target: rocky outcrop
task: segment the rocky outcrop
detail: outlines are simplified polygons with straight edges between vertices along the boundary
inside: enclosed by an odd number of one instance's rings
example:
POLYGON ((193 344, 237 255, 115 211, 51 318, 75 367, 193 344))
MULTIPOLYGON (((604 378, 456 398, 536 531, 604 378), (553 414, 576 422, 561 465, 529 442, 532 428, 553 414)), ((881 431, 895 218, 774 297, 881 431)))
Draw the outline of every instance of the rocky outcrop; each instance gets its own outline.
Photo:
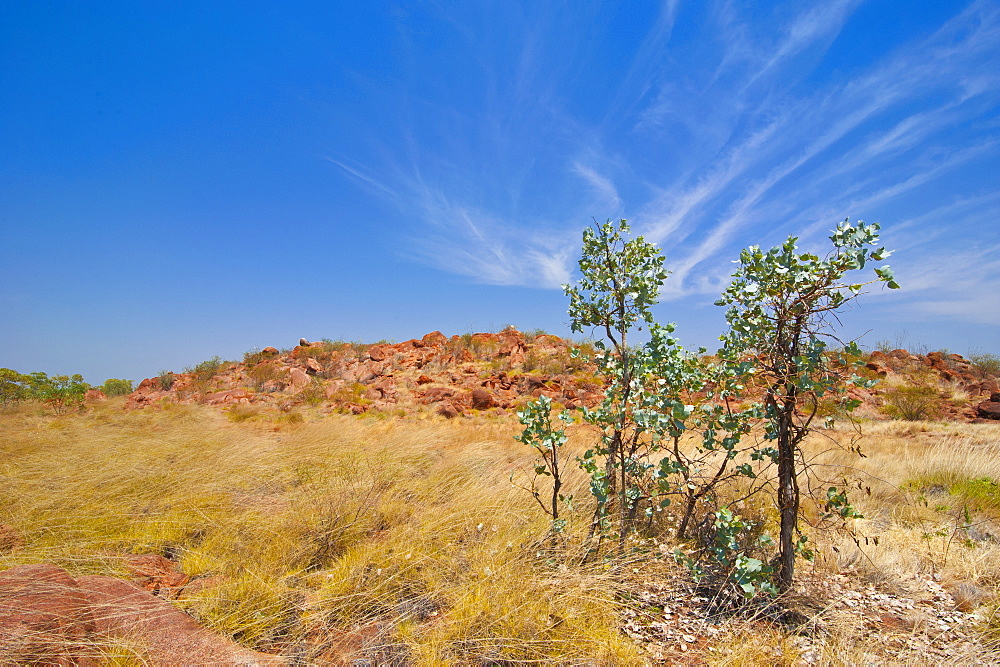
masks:
MULTIPOLYGON (((568 408, 595 407, 603 399, 603 380, 595 375, 596 366, 570 358, 572 342, 549 334, 527 336, 512 327, 497 333, 478 333, 447 337, 438 330, 400 343, 381 343, 369 345, 307 341, 284 353, 271 346, 247 357, 247 362, 226 365, 208 379, 187 372, 144 380, 126 402, 126 409, 157 407, 167 402, 208 404, 223 407, 238 403, 265 403, 285 410, 306 402, 328 412, 362 414, 374 411, 402 414, 420 412, 452 418, 476 411, 496 414, 516 410, 527 401, 544 395, 568 408)), ((871 416, 879 416, 880 394, 895 381, 932 383, 942 390, 942 416, 957 419, 994 419, 995 409, 986 401, 977 409, 981 396, 1000 391, 997 377, 983 376, 982 371, 960 355, 941 352, 919 355, 901 349, 871 352, 865 366, 869 377, 891 380, 872 389, 849 388, 850 397, 861 401, 871 416), (969 397, 950 402, 950 394, 969 397)))
MULTIPOLYGON (((210 404, 222 407, 237 403, 272 403, 280 407, 308 400, 315 402, 317 392, 304 390, 321 383, 320 399, 326 410, 360 414, 373 410, 427 411, 450 418, 472 411, 507 411, 542 393, 566 404, 593 406, 600 399, 599 392, 584 390, 574 375, 564 373, 572 343, 556 336, 540 335, 528 338, 512 327, 498 333, 479 333, 448 337, 438 330, 400 343, 381 343, 368 346, 305 341, 285 354, 270 346, 247 358, 246 362, 226 365, 208 379, 185 372, 143 380, 126 402, 126 409, 157 407, 165 402, 210 404), (561 375, 555 380, 551 370, 561 375)), ((593 384, 593 367, 586 367, 579 381, 593 384)))
POLYGON ((47 564, 18 566, 0 573, 0 656, 12 664, 96 665, 103 664, 101 646, 115 640, 126 640, 143 654, 142 658, 153 664, 228 664, 232 665, 285 664, 280 657, 250 650, 203 628, 189 615, 134 583, 106 576, 85 576, 74 578, 61 568, 47 564))

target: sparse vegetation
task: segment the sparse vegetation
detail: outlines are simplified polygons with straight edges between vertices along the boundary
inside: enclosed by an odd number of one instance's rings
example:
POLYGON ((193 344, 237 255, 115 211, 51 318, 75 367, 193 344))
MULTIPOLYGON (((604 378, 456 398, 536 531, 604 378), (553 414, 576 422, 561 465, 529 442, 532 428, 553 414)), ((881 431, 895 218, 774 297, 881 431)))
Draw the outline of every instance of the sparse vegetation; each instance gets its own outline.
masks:
POLYGON ((932 386, 921 385, 915 386, 892 386, 883 392, 885 403, 882 410, 889 417, 911 421, 916 421, 936 418, 938 414, 939 392, 932 386))
POLYGON ((176 378, 174 373, 168 370, 161 370, 157 377, 157 384, 161 391, 169 391, 174 385, 176 378))
POLYGON ((192 375, 194 384, 198 389, 203 390, 207 389, 215 376, 229 365, 228 362, 224 362, 219 356, 215 356, 207 360, 201 362, 190 368, 185 368, 185 373, 189 373, 192 375))
POLYGON ((101 387, 101 391, 108 397, 114 397, 128 395, 133 391, 133 384, 131 380, 110 378, 105 381, 101 387))
MULTIPOLYGON (((727 330, 717 364, 708 364, 679 346, 673 325, 659 326, 649 311, 667 274, 660 251, 640 237, 627 241, 628 225, 624 220, 595 225, 584 232, 579 282, 565 286, 573 331, 595 328, 607 340, 596 342, 598 370, 609 381, 601 406, 582 411, 582 418, 601 432, 599 444, 586 451, 579 464, 591 477, 590 487, 597 504, 590 535, 616 533, 622 554, 629 534, 653 527, 658 514, 679 498, 677 537, 683 539, 690 523, 705 527, 694 555, 678 551, 677 556, 701 581, 709 576, 731 583, 750 598, 760 591, 788 590, 792 584, 796 557, 813 554, 798 526, 802 496, 799 489, 799 474, 814 473, 803 461, 799 447, 811 430, 822 399, 837 398, 838 409, 849 413, 860 401, 846 397, 846 382, 870 388, 875 382, 853 374, 864 356, 854 343, 827 349, 826 317, 857 297, 865 283, 845 282, 844 274, 889 255, 883 248, 874 249, 878 225, 841 223, 830 238, 834 248, 825 259, 798 251, 795 237, 765 253, 755 246, 742 252, 737 272, 718 305, 727 306, 727 330), (774 543, 761 530, 766 523, 737 515, 734 506, 753 508, 748 500, 775 487, 779 529, 777 569, 754 555, 774 543), (649 343, 629 346, 628 337, 640 324, 649 331, 649 343), (740 445, 755 423, 764 427, 763 442, 740 445), (732 399, 749 404, 734 409, 732 399), (767 466, 777 467, 774 482, 767 466)), ((553 477, 553 505, 545 511, 556 519, 559 475, 555 457, 560 431, 545 432, 543 425, 551 425, 549 404, 538 404, 518 413, 526 429, 520 439, 544 454, 536 473, 553 477)), ((849 503, 845 491, 829 485, 822 503, 822 518, 852 519, 861 517, 849 503)), ((897 289, 890 267, 881 267, 873 280, 897 289)), ((539 499, 535 483, 528 488, 539 499)))
POLYGON ((282 372, 280 365, 276 362, 271 360, 264 360, 257 363, 247 369, 246 373, 250 380, 249 385, 256 391, 263 391, 269 388, 283 388, 287 383, 287 373, 282 372))
POLYGON ((1000 356, 990 353, 979 351, 975 351, 969 354, 968 359, 974 366, 981 377, 995 377, 1000 376, 1000 356))

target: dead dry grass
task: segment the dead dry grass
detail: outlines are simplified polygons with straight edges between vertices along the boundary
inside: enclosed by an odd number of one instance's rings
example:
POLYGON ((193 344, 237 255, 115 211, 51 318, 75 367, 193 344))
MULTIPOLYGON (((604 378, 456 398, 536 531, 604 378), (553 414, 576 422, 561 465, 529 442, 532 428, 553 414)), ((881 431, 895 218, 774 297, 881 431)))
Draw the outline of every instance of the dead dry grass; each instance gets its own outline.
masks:
MULTIPOLYGON (((832 530, 813 533, 819 557, 800 564, 801 583, 777 612, 713 618, 668 554, 675 546, 665 534, 638 541, 629 557, 592 557, 583 564, 589 509, 584 501, 555 549, 546 537, 548 522, 528 495, 509 483, 510 472, 531 466, 531 452, 511 438, 519 429, 514 419, 380 419, 261 411, 239 419, 200 405, 124 413, 115 399, 78 416, 51 417, 26 406, 2 415, 0 508, 24 544, 0 555, 0 570, 24 563, 52 562, 76 574, 128 575, 123 562, 128 554, 154 552, 170 556, 194 581, 177 602, 206 625, 248 646, 320 663, 362 658, 420 664, 639 664, 657 660, 742 664, 816 662, 832 664, 901 660, 953 649, 956 660, 1000 661, 989 643, 1000 627, 996 614, 1000 577, 1000 505, 985 480, 1000 481, 1000 425, 876 422, 863 425, 863 459, 842 450, 854 433, 848 428, 822 433, 809 442, 809 453, 826 479, 844 479, 855 486, 852 498, 866 518, 851 522, 852 535, 832 530), (929 633, 920 609, 962 608, 948 632, 929 633), (872 616, 847 603, 871 598, 872 616), (891 642, 889 637, 909 637, 913 646, 891 642)), ((580 450, 592 434, 577 428, 567 450, 580 450)), ((582 474, 568 480, 580 499, 588 495, 582 474)))

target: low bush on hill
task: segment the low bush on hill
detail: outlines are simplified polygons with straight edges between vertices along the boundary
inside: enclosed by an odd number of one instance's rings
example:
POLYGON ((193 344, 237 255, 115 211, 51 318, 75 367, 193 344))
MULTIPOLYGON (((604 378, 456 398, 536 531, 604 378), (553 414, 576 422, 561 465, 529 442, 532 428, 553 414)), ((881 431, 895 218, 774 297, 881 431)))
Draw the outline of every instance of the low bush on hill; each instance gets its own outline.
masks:
POLYGON ((105 381, 101 387, 101 391, 108 397, 114 397, 127 395, 133 392, 133 384, 131 380, 110 378, 105 381))
POLYGON ((938 417, 940 399, 939 392, 932 386, 922 385, 918 386, 900 386, 887 388, 882 394, 885 402, 882 408, 883 413, 892 418, 913 421, 932 419, 938 417))
POLYGON ((979 352, 974 352, 969 354, 968 358, 975 368, 981 377, 1000 377, 1000 356, 991 353, 979 352))

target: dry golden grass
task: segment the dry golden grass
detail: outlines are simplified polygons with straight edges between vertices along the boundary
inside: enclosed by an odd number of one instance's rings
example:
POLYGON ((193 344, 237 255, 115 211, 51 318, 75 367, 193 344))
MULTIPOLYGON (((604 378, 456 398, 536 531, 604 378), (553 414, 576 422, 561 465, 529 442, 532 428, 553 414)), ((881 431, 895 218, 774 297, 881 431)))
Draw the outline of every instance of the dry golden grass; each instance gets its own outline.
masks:
MULTIPOLYGON (((643 582, 622 578, 620 560, 596 558, 581 565, 590 509, 585 501, 555 550, 546 538, 549 522, 526 493, 509 483, 510 472, 531 466, 532 452, 511 438, 520 430, 514 419, 379 419, 256 410, 226 413, 197 405, 123 413, 120 400, 111 400, 82 415, 51 417, 27 405, 0 416, 4 435, 0 448, 2 522, 15 527, 25 544, 0 556, 0 570, 24 563, 52 562, 76 574, 128 574, 123 565, 127 554, 153 552, 175 556, 180 569, 205 585, 183 595, 178 603, 211 628, 259 650, 293 652, 317 663, 363 655, 427 664, 562 663, 643 664, 644 649, 621 633, 621 613, 643 582)), ((981 611, 987 635, 1000 627, 995 615, 1000 585, 1000 545, 986 536, 1000 536, 1000 501, 984 480, 1000 481, 1000 425, 878 422, 864 424, 863 459, 842 450, 853 434, 848 428, 818 434, 807 447, 824 478, 862 482, 851 497, 866 518, 851 523, 860 542, 834 531, 813 534, 820 553, 816 563, 799 565, 803 575, 845 574, 859 581, 902 590, 914 576, 934 578, 949 590, 969 593, 968 606, 981 611)), ((791 629, 759 620, 735 621, 698 652, 695 659, 718 664, 790 664, 802 658, 791 629)), ((819 660, 841 665, 878 653, 865 627, 844 622, 828 629, 819 660)), ((569 490, 586 499, 586 479, 574 469, 569 490)), ((577 452, 593 434, 577 428, 567 450, 577 452)), ((133 661, 130 647, 106 651, 107 660, 133 661)))
POLYGON ((347 654, 376 625, 388 652, 422 662, 636 660, 640 652, 617 632, 614 593, 603 568, 560 567, 575 558, 572 546, 557 558, 537 555, 548 525, 528 496, 507 481, 512 469, 530 463, 530 453, 512 439, 515 426, 508 422, 381 421, 339 416, 290 423, 278 413, 233 423, 220 412, 194 405, 126 414, 113 401, 84 415, 59 418, 36 415, 29 408, 4 416, 3 486, 0 495, 5 521, 20 531, 26 545, 0 557, 0 570, 22 563, 51 562, 76 574, 109 572, 128 577, 122 562, 127 553, 176 553, 180 570, 217 584, 183 597, 181 604, 205 624, 249 646, 272 651, 307 642, 315 658, 338 646, 347 654))

